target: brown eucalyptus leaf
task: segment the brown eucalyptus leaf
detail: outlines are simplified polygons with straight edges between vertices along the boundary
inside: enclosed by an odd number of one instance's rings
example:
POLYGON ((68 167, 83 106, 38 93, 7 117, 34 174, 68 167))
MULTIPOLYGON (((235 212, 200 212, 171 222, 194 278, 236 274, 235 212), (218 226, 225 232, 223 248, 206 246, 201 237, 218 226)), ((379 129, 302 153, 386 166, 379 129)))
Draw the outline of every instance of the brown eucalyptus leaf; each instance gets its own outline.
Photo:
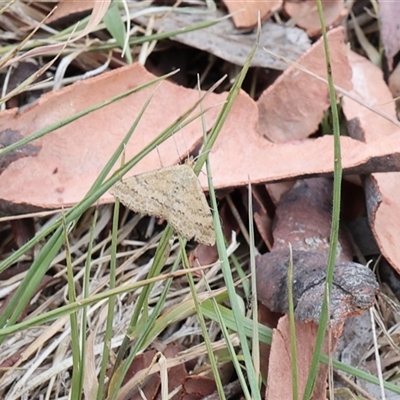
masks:
MULTIPOLYGON (((214 186, 219 189, 247 185, 249 180, 254 184, 278 181, 320 175, 331 175, 334 163, 333 156, 333 137, 328 135, 315 139, 296 141, 280 144, 272 143, 261 136, 258 129, 258 112, 256 103, 242 91, 238 96, 222 129, 213 148, 209 154, 211 165, 214 186), (247 121, 244 129, 242 121, 247 121)), ((392 135, 370 146, 348 137, 341 137, 342 157, 342 163, 345 174, 363 174, 375 171, 400 171, 400 135, 392 135)), ((203 187, 207 187, 207 175, 202 173, 198 175, 203 187)))
POLYGON ((88 0, 84 1, 78 0, 59 0, 56 8, 54 12, 46 21, 47 24, 49 24, 64 18, 74 16, 72 15, 86 13, 93 9, 93 8, 97 0, 88 0))
MULTIPOLYGON (((321 25, 315 0, 305 0, 307 1, 296 2, 286 1, 284 4, 284 12, 295 21, 296 25, 306 30, 308 36, 312 37, 321 35, 321 25)), ((346 8, 343 0, 322 0, 322 5, 324 17, 325 25, 331 27, 335 27, 339 25, 348 14, 348 8, 346 8)))
MULTIPOLYGON (((7 213, 30 211, 40 208, 56 208, 75 204, 81 200, 130 128, 136 116, 153 93, 154 87, 149 87, 83 117, 42 137, 31 144, 41 149, 37 156, 21 158, 10 164, 0 177, 0 210, 7 213)), ((332 174, 333 160, 333 136, 325 136, 317 139, 277 144, 272 143, 261 136, 258 129, 258 111, 256 103, 245 92, 240 92, 213 148, 209 155, 215 188, 220 189, 248 185, 249 176, 252 183, 273 182, 301 177, 332 174)), ((0 130, 11 129, 25 137, 74 114, 123 92, 152 81, 155 77, 138 64, 132 64, 47 94, 30 107, 21 111, 14 109, 0 112, 0 130)), ((179 118, 199 97, 199 91, 185 88, 164 80, 155 92, 150 105, 136 129, 134 137, 125 147, 125 159, 128 160, 145 148, 160 133, 179 118)), ((341 137, 344 173, 359 174, 400 170, 400 135, 393 134, 369 145, 347 137, 341 137)), ((143 159, 129 172, 129 176, 176 164, 202 142, 202 122, 199 118, 180 130, 143 159)), ((211 129, 226 98, 226 92, 220 95, 210 94, 203 100, 206 128, 211 129)), ((204 190, 208 187, 207 173, 200 173, 199 178, 204 190)), ((114 199, 107 193, 100 201, 109 202, 114 199)))
MULTIPOLYGON (((151 86, 85 116, 34 141, 30 145, 42 150, 34 157, 23 157, 10 164, 0 177, 0 208, 13 204, 26 204, 26 212, 30 207, 57 208, 74 204, 82 199, 127 133, 146 102, 153 95, 152 101, 135 131, 133 138, 125 147, 125 159, 128 160, 141 151, 158 135, 199 100, 198 90, 192 90, 164 81, 158 88, 151 86)), ((128 90, 150 82, 156 78, 147 72, 144 67, 137 63, 92 78, 44 95, 38 102, 21 111, 17 109, 7 110, 0 113, 0 130, 10 127, 23 138, 52 124, 128 90)), ((201 119, 196 119, 162 144, 134 167, 131 174, 136 174, 157 169, 161 167, 176 164, 188 154, 202 139, 202 126, 201 119)), ((215 121, 226 95, 209 94, 202 104, 205 109, 211 107, 205 114, 206 126, 210 128, 215 121)), ((103 201, 112 201, 111 195, 106 195, 103 201)))
MULTIPOLYGON (((274 143, 282 143, 292 140, 307 138, 315 132, 323 117, 323 112, 330 107, 328 86, 319 80, 294 66, 290 66, 273 84, 266 89, 257 101, 259 112, 259 125, 260 133, 274 143)), ((352 88, 351 79, 351 70, 347 58, 347 51, 343 28, 335 28, 328 33, 328 40, 332 63, 333 76, 336 84, 341 87, 348 89, 352 88)), ((321 77, 326 77, 326 63, 322 39, 320 39, 295 62, 321 77)))
POLYGON ((250 1, 246 0, 238 1, 223 0, 224 3, 228 10, 232 15, 233 22, 236 28, 243 29, 256 28, 258 21, 258 17, 259 13, 261 22, 268 18, 272 13, 280 8, 282 4, 283 0, 272 0, 264 2, 256 1, 250 1))
MULTIPOLYGON (((285 316, 280 319, 277 327, 274 331, 269 361, 268 380, 265 399, 271 400, 293 399, 292 386, 292 369, 293 361, 291 357, 290 340, 290 329, 288 316, 285 316)), ((298 390, 299 398, 303 398, 303 395, 310 370, 311 361, 313 356, 318 326, 312 322, 304 323, 296 321, 295 324, 296 333, 298 384, 298 390)), ((320 363, 314 390, 310 400, 326 400, 326 383, 328 370, 328 366, 320 363)), ((337 340, 334 335, 329 341, 327 336, 324 342, 322 353, 327 354, 335 348, 337 340)))
MULTIPOLYGON (((398 231, 398 222, 400 218, 400 204, 398 200, 400 195, 400 172, 381 174, 373 174, 365 178, 366 203, 368 211, 369 221, 371 228, 381 252, 395 269, 400 273, 400 248, 397 243, 398 231)), ((396 118, 396 113, 391 93, 384 80, 382 71, 365 58, 350 52, 349 58, 353 71, 353 94, 368 104, 372 104, 380 110, 391 116, 396 118), (373 82, 373 85, 366 85, 365 82, 373 82)), ((371 146, 379 146, 382 142, 394 137, 399 137, 399 127, 347 97, 343 99, 343 111, 348 121, 349 131, 351 136, 371 146)), ((393 143, 393 152, 400 153, 400 143, 393 143)))

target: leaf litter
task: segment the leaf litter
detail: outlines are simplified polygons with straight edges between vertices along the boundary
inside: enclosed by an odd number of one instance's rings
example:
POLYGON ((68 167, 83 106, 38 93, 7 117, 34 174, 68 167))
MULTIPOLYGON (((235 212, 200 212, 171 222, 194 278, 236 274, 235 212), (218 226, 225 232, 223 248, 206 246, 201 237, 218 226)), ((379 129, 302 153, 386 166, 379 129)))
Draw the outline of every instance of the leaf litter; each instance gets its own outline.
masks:
MULTIPOLYGON (((332 195, 332 182, 323 177, 299 181, 281 197, 277 205, 273 225, 273 246, 270 252, 257 258, 257 294, 262 307, 264 307, 263 318, 268 318, 268 313, 278 313, 283 315, 288 313, 288 269, 290 258, 288 247, 289 242, 293 249, 293 293, 294 311, 296 319, 296 340, 299 356, 298 367, 301 374, 299 392, 302 397, 308 371, 309 362, 305 362, 304 358, 311 359, 321 311, 326 275, 327 258, 329 243, 331 213, 330 206, 332 195)), ((332 291, 330 295, 330 319, 325 348, 330 341, 330 353, 334 351, 338 340, 348 317, 362 313, 373 305, 378 291, 378 284, 374 273, 366 266, 353 262, 351 245, 343 230, 339 236, 338 257, 335 267, 332 291)), ((292 386, 287 384, 283 393, 279 380, 291 381, 291 354, 288 350, 289 329, 287 316, 283 316, 278 322, 271 346, 270 367, 268 375, 271 379, 267 387, 267 398, 292 398, 292 386)), ((327 367, 323 365, 319 374, 315 396, 320 399, 324 396, 327 367)))
MULTIPOLYGON (((219 138, 209 155, 214 183, 219 192, 221 210, 227 207, 221 189, 232 192, 233 198, 240 204, 233 188, 247 185, 249 176, 253 185, 299 179, 317 175, 328 176, 332 174, 332 137, 328 135, 311 139, 328 107, 326 87, 280 60, 268 56, 259 49, 253 65, 287 71, 262 93, 257 102, 244 92, 239 94, 219 138), (284 111, 268 121, 276 109, 276 98, 284 111)), ((11 215, 23 211, 74 205, 83 197, 121 140, 152 91, 149 89, 132 95, 126 100, 97 111, 31 143, 35 150, 11 159, 1 175, 0 197, 2 212, 11 215)), ((387 218, 394 209, 390 185, 399 170, 397 127, 363 107, 351 105, 345 95, 342 101, 349 137, 341 137, 345 173, 367 175, 364 181, 367 208, 360 206, 356 211, 364 216, 368 211, 373 232, 382 252, 395 269, 400 264, 392 248, 396 218, 387 218)), ((309 267, 308 272, 300 272, 296 280, 309 288, 301 279, 323 273, 328 243, 331 204, 317 217, 317 207, 305 202, 304 215, 292 209, 282 214, 282 202, 288 195, 282 185, 273 193, 269 183, 258 196, 260 233, 270 250, 260 259, 275 259, 270 282, 285 285, 286 247, 289 242, 304 246, 295 253, 301 268, 309 267), (307 237, 298 234, 300 221, 315 230, 307 237), (312 275, 313 258, 319 266, 312 275), (283 260, 281 271, 275 267, 280 262, 273 257, 283 260), (282 281, 272 276, 281 273, 282 281)), ((3 111, 0 115, 2 130, 12 129, 18 137, 25 137, 63 118, 155 78, 138 64, 120 68, 121 60, 114 54, 111 58, 112 71, 48 94, 26 109, 3 111)), ((58 379, 73 368, 69 350, 61 363, 49 357, 35 370, 33 354, 43 348, 53 352, 60 328, 68 329, 68 317, 64 316, 51 325, 31 330, 32 340, 24 333, 14 336, 11 351, 4 352, 1 366, 12 366, 0 379, 0 390, 18 398, 53 378, 58 379), (24 349, 24 358, 18 357, 24 349)), ((167 365, 172 367, 174 360, 187 356, 186 361, 199 362, 198 356, 206 353, 185 277, 176 277, 167 295, 161 320, 168 321, 160 329, 152 346, 167 356, 167 365), (179 320, 167 320, 174 309, 184 309, 179 320), (170 354, 168 345, 172 339, 180 343, 170 354)), ((330 32, 329 39, 335 62, 333 71, 336 84, 359 95, 361 100, 378 108, 392 99, 379 70, 373 70, 370 62, 347 51, 340 28, 330 32), (369 87, 374 91, 376 86, 382 87, 382 97, 362 92, 369 87)), ((357 278, 362 271, 368 279, 355 282, 332 300, 331 348, 325 347, 325 353, 332 353, 348 316, 372 305, 377 283, 369 269, 351 261, 354 251, 343 237, 341 245, 346 259, 338 263, 336 285, 350 284, 351 268, 357 278), (363 302, 354 302, 359 293, 363 302), (341 271, 348 277, 341 281, 341 271)), ((152 264, 160 229, 152 227, 153 237, 147 241, 142 238, 149 220, 123 212, 120 223, 117 279, 119 287, 144 280, 152 264)), ((126 148, 126 157, 130 159, 198 99, 199 92, 164 81, 155 92, 153 105, 126 148)), ((208 28, 170 38, 242 65, 255 36, 236 29, 230 21, 225 20, 208 28)), ((303 30, 277 24, 270 19, 263 23, 263 37, 270 41, 263 45, 293 59, 319 75, 324 76, 324 61, 320 43, 316 42, 305 55, 310 42, 303 30)), ((290 390, 290 356, 287 317, 283 315, 279 321, 270 313, 263 323, 275 329, 271 348, 263 353, 262 371, 268 377, 267 398, 283 398, 282 386, 290 390)), ((168 171, 189 153, 195 155, 202 143, 202 125, 196 120, 141 161, 128 175, 146 174, 163 166, 168 171)), ((51 271, 55 278, 45 277, 36 296, 20 316, 34 316, 64 303, 66 254, 61 252, 53 262, 51 271)), ((111 215, 110 208, 106 205, 100 208, 92 257, 91 293, 102 291, 109 280, 110 239, 107 228, 111 215)), ((298 365, 307 365, 311 355, 318 311, 306 306, 306 318, 298 310, 297 338, 300 348, 298 365)), ((120 295, 114 318, 115 333, 110 346, 117 351, 139 298, 137 291, 120 295)), ((89 227, 94 213, 91 209, 83 217, 72 234, 73 267, 77 278, 82 275, 82 266, 87 256, 89 227)), ((180 397, 203 398, 215 391, 214 380, 194 375, 191 368, 177 372, 185 380, 180 397)), ((268 286, 259 279, 257 288, 262 309, 260 316, 269 310, 285 314, 287 297, 282 290, 263 292, 268 286)), ((144 378, 157 360, 154 351, 147 349, 144 364, 137 355, 126 379, 125 390, 137 388, 139 376, 144 378)), ((168 13, 153 26, 164 31, 190 26, 202 19, 201 14, 180 14, 168 13)), ((211 129, 226 98, 226 93, 208 95, 204 101, 207 132, 211 129)), ((1 245, 3 259, 12 254, 15 244, 24 242, 22 231, 5 229, 8 239, 1 245)), ((214 348, 224 357, 225 342, 221 339, 218 324, 207 321, 214 348)), ((102 335, 91 337, 88 364, 98 365, 102 335)), ((327 368, 321 367, 313 398, 325 398, 327 368)), ((216 288, 224 287, 222 276, 217 267, 205 279, 216 288)), ((165 286, 159 281, 148 298, 148 304, 155 304, 165 286)), ((85 394, 94 393, 96 376, 93 372, 85 381, 85 394)), ((229 212, 223 212, 224 225, 239 232, 239 228, 229 212)), ((306 292, 296 298, 299 308, 316 297, 306 292)), ((100 328, 104 326, 104 313, 94 313, 91 323, 100 328)), ((177 256, 176 245, 171 243, 171 251, 165 265, 170 266, 177 256)), ((72 65, 80 69, 89 59, 82 53, 72 65)), ((212 249, 200 258, 209 261, 216 260, 217 254, 212 249)), ((3 282, 12 294, 17 275, 3 282)), ((299 368, 301 389, 307 377, 307 368, 299 368)), ((237 380, 224 387, 239 396, 237 380)), ((203 193, 197 183, 194 189, 209 212, 203 193)), ((158 375, 151 374, 153 390, 160 385, 158 375)), ((206 176, 201 172, 199 179, 203 188, 207 188, 206 176)), ((384 112, 395 117, 393 105, 387 105, 384 112)), ((199 287, 205 287, 204 275, 198 274, 199 287)), ((238 290, 246 302, 246 285, 238 290)), ((223 15, 207 11, 210 20, 223 15)), ((197 255, 191 257, 192 264, 202 263, 197 255)), ((56 386, 48 386, 48 393, 56 393, 56 386)), ((146 27, 151 20, 136 19, 146 27)), ((179 390, 179 379, 169 388, 179 390)), ((44 54, 40 47, 30 55, 44 54)), ((259 239, 259 248, 265 251, 263 241, 259 239)), ((353 184, 360 184, 360 179, 351 178, 353 184)), ((101 202, 113 200, 106 194, 101 202)), ((259 261, 258 270, 266 265, 259 261)), ((75 47, 82 43, 76 38, 75 47)), ((189 238, 194 235, 181 231, 189 238)), ((235 347, 240 344, 232 337, 235 347)), ((248 7, 245 2, 236 6, 248 7)))
MULTIPOLYGON (((316 2, 312 0, 307 0, 305 1, 297 2, 289 1, 285 2, 283 11, 290 17, 292 22, 299 27, 305 29, 309 37, 321 36, 321 28, 317 11, 316 2)), ((348 14, 348 10, 342 0, 322 0, 322 5, 324 16, 325 24, 331 28, 337 27, 341 24, 348 14)), ((335 60, 333 56, 331 60, 335 60)))
MULTIPOLYGON (((171 39, 214 55, 236 65, 243 66, 247 56, 256 40, 256 32, 249 32, 245 34, 240 30, 235 28, 231 20, 224 19, 200 31, 193 31, 171 37, 171 39)), ((286 63, 263 52, 262 47, 274 49, 281 55, 293 60, 297 59, 301 54, 310 47, 310 41, 303 31, 295 27, 284 26, 267 21, 262 24, 259 48, 256 52, 251 62, 251 66, 283 70, 287 67, 286 63)), ((211 23, 226 15, 218 10, 214 12, 210 11, 203 13, 184 13, 174 12, 169 14, 161 13, 157 14, 153 26, 162 31, 175 31, 207 21, 211 23)), ((148 17, 140 16, 134 20, 146 27, 149 21, 148 17)), ((245 3, 241 3, 242 8, 245 3)))

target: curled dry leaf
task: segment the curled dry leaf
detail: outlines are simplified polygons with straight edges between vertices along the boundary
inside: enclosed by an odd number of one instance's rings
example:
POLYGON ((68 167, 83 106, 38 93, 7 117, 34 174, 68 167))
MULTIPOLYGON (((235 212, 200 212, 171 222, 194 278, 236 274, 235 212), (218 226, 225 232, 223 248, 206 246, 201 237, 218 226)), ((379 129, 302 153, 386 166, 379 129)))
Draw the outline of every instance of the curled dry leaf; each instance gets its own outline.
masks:
MULTIPOLYGON (((306 30, 308 36, 312 37, 321 35, 321 26, 316 4, 316 0, 305 0, 307 1, 296 2, 286 1, 284 5, 284 11, 294 22, 298 26, 306 30)), ((345 8, 343 0, 322 0, 322 4, 325 23, 327 27, 335 27, 339 25, 348 14, 348 10, 345 8)))
MULTIPOLYGON (((126 374, 123 383, 122 391, 128 392, 126 389, 130 382, 137 374, 147 370, 151 367, 156 357, 156 350, 148 350, 143 353, 136 356, 126 374)), ((147 379, 143 382, 141 382, 140 391, 138 390, 137 385, 133 386, 129 391, 129 398, 133 400, 139 400, 142 398, 141 393, 142 392, 146 398, 155 398, 158 392, 161 383, 159 374, 154 374, 147 376, 147 379)), ((111 381, 111 387, 113 387, 112 380, 111 381)))
MULTIPOLYGON (((398 200, 400 195, 400 173, 386 173, 384 174, 372 174, 365 179, 366 201, 370 225, 381 252, 396 270, 400 273, 400 248, 398 244, 398 222, 400 218, 400 204, 398 200)), ((382 71, 366 59, 352 52, 349 56, 354 78, 352 93, 364 101, 394 117, 396 113, 391 93, 383 79, 382 71), (374 82, 371 85, 365 82, 374 82)), ((393 137, 399 137, 400 128, 347 97, 343 101, 343 111, 348 121, 350 135, 372 146, 378 146, 383 142, 393 137)), ((393 143, 393 153, 400 154, 400 143, 393 143)))
POLYGON ((269 17, 272 13, 280 8, 282 4, 282 0, 273 0, 264 2, 243 0, 241 1, 233 1, 225 0, 224 3, 230 13, 233 14, 232 17, 235 27, 241 29, 247 29, 256 27, 258 22, 258 14, 260 14, 261 21, 263 21, 269 17))
MULTIPOLYGON (((218 260, 218 251, 217 246, 210 247, 210 246, 203 244, 198 244, 194 250, 190 252, 189 258, 189 262, 191 267, 197 267, 200 265, 210 265, 214 263, 218 260)), ((222 228, 223 234, 229 244, 231 242, 232 232, 238 230, 237 221, 233 217, 231 212, 226 202, 219 205, 218 214, 221 221, 223 221, 222 228)), ((200 277, 202 276, 202 272, 193 272, 194 275, 200 277)))
MULTIPOLYGON (((190 252, 189 257, 189 263, 191 268, 206 265, 210 265, 218 260, 218 253, 216 245, 211 248, 208 245, 198 244, 195 249, 190 252)), ((203 272, 199 272, 197 273, 193 273, 194 276, 201 277, 203 272)))
POLYGON ((285 193, 291 188, 292 188, 295 183, 295 181, 281 181, 283 182, 271 183, 266 185, 266 189, 270 198, 271 198, 272 202, 276 205, 284 193, 285 193))
MULTIPOLYGON (((161 382, 160 373, 148 373, 158 357, 154 350, 149 350, 135 357, 135 358, 126 374, 123 385, 118 394, 118 398, 123 399, 128 398, 132 400, 139 400, 143 399, 143 393, 147 399, 154 399, 160 397, 160 392, 161 382)), ((181 393, 180 388, 183 380, 188 374, 184 364, 168 368, 167 377, 170 391, 177 390, 177 393, 181 393)), ((171 359, 178 355, 179 351, 179 347, 174 344, 168 344, 166 347, 160 350, 165 357, 171 359)))
MULTIPOLYGON (((290 66, 275 82, 264 91, 257 102, 259 110, 259 127, 261 134, 273 142, 282 143, 292 140, 307 138, 315 132, 323 117, 323 113, 330 107, 328 86, 314 77, 300 70, 295 66, 290 66)), ((328 38, 332 64, 332 68, 335 84, 348 90, 352 88, 351 79, 351 70, 347 58, 347 49, 344 40, 344 28, 338 28, 328 32, 328 38)), ((326 78, 326 65, 322 38, 305 53, 296 62, 319 76, 326 78)))
POLYGON ((254 221, 256 225, 257 229, 261 236, 264 242, 267 246, 270 251, 273 245, 272 230, 272 217, 271 219, 272 212, 269 212, 267 202, 263 200, 267 197, 261 193, 259 185, 252 188, 253 215, 254 221))

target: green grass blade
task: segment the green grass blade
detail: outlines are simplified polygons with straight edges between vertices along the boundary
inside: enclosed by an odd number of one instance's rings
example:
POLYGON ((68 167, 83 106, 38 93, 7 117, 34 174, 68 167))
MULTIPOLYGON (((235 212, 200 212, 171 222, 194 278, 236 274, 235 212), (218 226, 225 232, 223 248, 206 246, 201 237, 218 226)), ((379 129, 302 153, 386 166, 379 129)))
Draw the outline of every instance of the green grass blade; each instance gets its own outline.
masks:
MULTIPOLYGON (((130 33, 126 31, 117 2, 113 1, 107 11, 103 19, 104 24, 111 35, 116 41, 118 45, 121 49, 124 49, 126 39, 126 35, 130 33)), ((128 64, 132 64, 133 60, 129 47, 125 53, 126 60, 128 64)))
POLYGON ((250 260, 251 282, 251 301, 253 325, 252 350, 252 355, 255 375, 253 379, 258 381, 259 388, 261 388, 261 384, 260 357, 259 330, 258 332, 258 312, 257 291, 256 264, 255 257, 256 251, 254 235, 253 210, 253 200, 251 184, 249 180, 248 187, 248 203, 249 225, 250 251, 250 260))
MULTIPOLYGON (((59 226, 56 231, 43 247, 36 259, 27 273, 23 281, 16 291, 2 314, 0 318, 0 327, 10 326, 14 324, 18 319, 29 300, 35 289, 39 286, 42 279, 52 261, 58 253, 60 248, 64 242, 63 231, 62 226, 59 226)), ((0 345, 4 339, 0 334, 0 345)))
MULTIPOLYGON (((239 322, 242 318, 241 309, 236 293, 232 273, 227 255, 220 221, 218 216, 214 212, 214 224, 216 231, 218 253, 220 258, 222 271, 237 325, 237 330, 241 344, 246 369, 248 376, 251 393, 251 396, 246 385, 242 383, 242 388, 247 399, 261 399, 258 384, 258 378, 255 373, 254 367, 249 347, 243 327, 239 322)), ((234 100, 239 92, 243 81, 250 65, 252 58, 258 46, 259 34, 257 40, 230 92, 227 101, 224 105, 221 114, 213 128, 202 153, 199 158, 199 163, 204 161, 215 142, 219 133, 225 122, 234 103, 234 100)), ((215 211, 217 208, 217 203, 212 184, 212 177, 210 168, 208 167, 211 206, 215 211)), ((241 371, 236 369, 240 380, 241 371)))
MULTIPOLYGON (((10 324, 14 323, 28 302, 37 286, 41 280, 51 264, 52 260, 48 255, 50 252, 55 256, 58 252, 62 244, 62 240, 57 240, 60 236, 59 228, 64 217, 66 226, 73 222, 97 200, 109 187, 100 187, 104 177, 108 175, 113 165, 124 149, 124 144, 128 142, 148 105, 152 97, 145 103, 126 136, 94 183, 83 201, 69 211, 58 220, 49 230, 58 227, 56 231, 44 246, 30 268, 25 278, 6 307, 0 319, 0 327, 4 327, 6 320, 10 324), (87 206, 83 206, 86 202, 87 206)), ((4 261, 0 267, 0 271, 7 267, 25 247, 31 246, 37 242, 39 238, 34 238, 27 243, 28 246, 22 246, 20 250, 4 261)), ((38 236, 43 239, 48 230, 38 236)))
POLYGON ((289 247, 290 259, 288 271, 288 297, 289 315, 290 337, 291 360, 292 372, 292 396, 293 400, 299 400, 298 387, 298 371, 296 335, 295 322, 294 304, 293 289, 293 258, 292 247, 289 242, 289 247))
MULTIPOLYGON (((380 383, 378 378, 371 374, 336 360, 332 360, 332 364, 335 369, 338 370, 379 386, 380 383)), ((221 315, 227 328, 233 331, 237 332, 237 326, 233 312, 233 311, 218 303, 218 308, 221 315)), ((214 309, 214 305, 211 299, 203 302, 201 306, 204 316, 218 322, 219 318, 214 309)), ((267 344, 271 344, 272 340, 272 330, 269 328, 259 323, 258 326, 260 341, 267 344)), ((253 321, 247 317, 242 317, 240 322, 244 329, 246 336, 250 339, 253 335, 253 321)), ((384 382, 384 387, 394 393, 400 394, 400 386, 394 384, 389 382, 384 382)), ((327 355, 321 354, 319 361, 329 366, 330 359, 327 355)))
POLYGON ((342 172, 340 138, 340 125, 333 79, 328 42, 321 0, 317 0, 317 6, 322 32, 327 73, 330 101, 332 113, 334 144, 334 172, 333 195, 332 221, 331 225, 329 253, 324 295, 321 313, 314 352, 303 398, 304 400, 308 400, 311 396, 315 386, 318 372, 318 365, 329 321, 329 295, 331 291, 337 252, 339 228, 342 172))
MULTIPOLYGON (((79 346, 80 342, 79 338, 78 319, 77 311, 70 314, 71 337, 71 341, 73 365, 71 384, 71 396, 74 398, 80 398, 82 391, 82 382, 81 378, 83 373, 81 354, 79 346)), ((69 231, 65 223, 65 219, 63 219, 63 230, 65 243, 68 287, 68 300, 74 304, 77 300, 73 271, 72 262, 68 237, 69 231)))
MULTIPOLYGON (((150 334, 165 302, 172 280, 167 279, 162 292, 152 313, 148 317, 148 298, 155 283, 149 283, 145 285, 137 302, 134 313, 131 319, 128 331, 119 350, 116 362, 115 362, 111 376, 114 377, 117 372, 118 374, 113 382, 113 390, 109 400, 115 399, 126 375, 137 353, 148 346, 156 337, 150 334), (133 340, 133 344, 131 350, 127 358, 122 362, 128 348, 133 340), (142 320, 138 318, 142 312, 144 316, 142 320)), ((167 227, 160 246, 158 246, 154 262, 148 276, 158 276, 161 270, 164 266, 169 254, 169 240, 167 240, 167 244, 163 243, 169 234, 173 234, 168 231, 173 228, 167 227)), ((180 253, 173 264, 172 272, 177 269, 181 259, 180 253)))
MULTIPOLYGON (((184 275, 189 272, 184 270, 164 274, 138 282, 102 292, 80 300, 66 305, 20 322, 0 329, 0 339, 4 339, 4 337, 17 332, 49 322, 70 314, 79 310, 86 306, 105 300, 112 296, 130 292, 150 284, 153 284, 159 281, 177 277, 184 275)), ((192 268, 190 272, 201 271, 205 267, 198 267, 196 268, 192 268)))
POLYGON ((119 47, 123 48, 125 40, 125 27, 121 18, 120 11, 116 2, 112 2, 109 7, 105 15, 104 16, 103 21, 107 29, 110 34, 116 41, 119 47))
MULTIPOLYGON (((104 337, 104 344, 98 382, 97 400, 100 400, 104 398, 105 390, 105 379, 111 350, 110 346, 113 333, 113 327, 114 315, 116 296, 110 296, 108 300, 108 310, 106 324, 106 329, 104 337)), ((114 289, 116 286, 116 282, 117 256, 116 258, 118 238, 117 237, 119 217, 119 201, 116 201, 114 205, 111 248, 110 271, 110 280, 109 285, 110 289, 114 289)))
MULTIPOLYGON (((120 169, 109 179, 102 186, 101 183, 109 173, 113 164, 118 158, 124 147, 124 145, 130 138, 144 111, 149 103, 150 99, 145 104, 125 138, 115 152, 110 161, 99 175, 89 192, 82 201, 66 213, 65 218, 67 225, 78 218, 93 204, 115 183, 130 169, 165 140, 200 115, 189 117, 196 108, 201 100, 197 102, 138 154, 129 161, 124 167, 120 169)), ((4 327, 6 323, 13 324, 18 318, 20 313, 27 303, 38 284, 47 270, 52 260, 48 255, 49 253, 56 255, 59 249, 62 244, 62 240, 58 240, 62 231, 56 231, 42 249, 37 258, 33 263, 28 273, 20 287, 17 290, 4 312, 0 318, 0 327, 4 327), (32 278, 36 284, 34 286, 32 278)), ((58 229, 61 223, 61 218, 53 226, 27 243, 18 250, 11 256, 0 264, 0 272, 9 266, 40 240, 44 239, 53 229, 58 229)), ((169 234, 172 235, 172 229, 169 234)))
MULTIPOLYGON (((223 386, 219 372, 217 364, 213 350, 211 340, 208 334, 208 332, 204 317, 201 310, 200 303, 193 278, 191 274, 187 274, 187 277, 191 291, 194 303, 195 309, 197 314, 205 344, 208 354, 210 363, 218 393, 220 399, 226 399, 223 386)), ((185 241, 183 241, 181 237, 179 237, 181 248, 182 260, 183 268, 190 269, 187 253, 185 251, 185 241)))
MULTIPOLYGON (((90 294, 90 278, 92 255, 93 245, 95 238, 96 225, 98 217, 98 210, 97 207, 94 213, 91 227, 86 259, 85 266, 85 271, 83 281, 83 298, 88 298, 90 294)), ((87 317, 88 307, 86 306, 82 308, 81 326, 80 324, 81 334, 80 342, 81 344, 81 362, 84 367, 86 364, 86 354, 87 332, 88 325, 87 322, 87 317)), ((83 388, 85 376, 85 368, 81 368, 81 387, 83 388)))
POLYGON ((93 112, 101 109, 121 99, 138 92, 162 81, 166 79, 177 72, 173 72, 162 76, 144 84, 124 92, 111 98, 96 104, 86 109, 76 113, 71 116, 66 118, 61 121, 53 123, 35 133, 28 136, 0 150, 0 157, 3 156, 19 147, 29 143, 42 137, 58 129, 67 125, 76 120, 93 112))

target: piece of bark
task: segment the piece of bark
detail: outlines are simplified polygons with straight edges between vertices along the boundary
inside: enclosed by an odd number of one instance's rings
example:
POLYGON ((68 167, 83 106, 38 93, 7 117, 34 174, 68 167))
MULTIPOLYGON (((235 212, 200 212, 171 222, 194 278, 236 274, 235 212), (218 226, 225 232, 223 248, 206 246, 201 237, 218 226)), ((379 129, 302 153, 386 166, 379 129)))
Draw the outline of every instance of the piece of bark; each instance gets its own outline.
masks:
MULTIPOLYGON (((82 199, 131 126, 132 116, 139 113, 143 105, 153 93, 151 88, 143 90, 54 131, 31 144, 42 147, 36 156, 19 159, 11 163, 0 177, 0 209, 4 215, 33 211, 39 208, 56 208, 74 205, 82 199)), ((209 155, 215 189, 248 185, 249 177, 252 183, 272 182, 319 174, 332 174, 333 162, 333 138, 329 136, 311 140, 281 144, 273 144, 260 135, 258 129, 258 111, 255 102, 245 92, 240 92, 217 140, 209 155), (246 120, 246 129, 242 128, 246 120)), ((138 64, 133 64, 75 84, 44 96, 36 103, 24 111, 8 110, 0 113, 0 130, 10 127, 25 137, 86 108, 131 88, 150 82, 154 77, 138 64), (57 104, 65 104, 69 106, 60 108, 57 104)), ((169 82, 163 82, 155 93, 150 106, 135 131, 135 140, 131 140, 125 147, 125 159, 130 159, 150 143, 154 138, 198 100, 198 91, 180 87, 169 82)), ((347 137, 341 138, 344 171, 350 173, 368 173, 376 171, 400 170, 400 139, 400 135, 395 134, 384 138, 371 146, 347 137)), ((202 141, 202 120, 198 119, 182 129, 139 162, 128 174, 133 175, 177 163, 202 141)), ((204 108, 211 107, 205 114, 207 129, 212 128, 227 94, 210 94, 203 102, 204 108)), ((202 172, 199 177, 203 189, 208 187, 207 176, 202 172)), ((99 202, 110 202, 114 198, 106 193, 99 202)))
MULTIPOLYGON (((335 268, 332 290, 330 294, 330 325, 339 332, 345 320, 350 316, 358 314, 372 306, 379 288, 374 274, 368 267, 349 261, 336 263, 335 268)), ((311 251, 294 251, 293 253, 293 292, 294 310, 296 319, 302 322, 312 321, 318 325, 320 318, 326 279, 327 255, 311 251)), ((288 313, 288 268, 290 261, 289 251, 273 251, 260 257, 257 261, 257 290, 258 300, 272 311, 284 314, 288 313)))
MULTIPOLYGON (((332 182, 323 178, 315 178, 298 182, 293 188, 283 195, 277 206, 273 229, 274 245, 272 251, 257 258, 257 291, 259 301, 273 312, 288 313, 288 291, 289 243, 293 249, 293 296, 296 318, 300 321, 313 321, 318 324, 321 311, 326 278, 327 258, 329 247, 331 216, 332 182)), ((351 261, 351 247, 342 232, 339 237, 337 260, 335 267, 334 279, 330 301, 330 324, 338 331, 347 317, 359 313, 373 304, 378 288, 374 273, 366 267, 351 261)))
MULTIPOLYGON (((180 34, 170 37, 170 39, 207 52, 236 65, 243 66, 256 40, 257 32, 245 33, 235 28, 233 22, 229 19, 224 19, 209 27, 180 34)), ((267 21, 262 24, 260 35, 259 47, 251 61, 251 66, 256 67, 285 70, 288 64, 276 57, 265 52, 262 47, 273 49, 279 55, 295 60, 310 47, 310 41, 305 32, 297 27, 290 27, 267 21)), ((198 14, 194 13, 178 14, 180 13, 160 14, 150 16, 156 18, 153 25, 155 30, 160 29, 164 32, 171 32, 184 29, 194 25, 208 21, 211 23, 217 19, 227 16, 222 11, 218 11, 198 14)), ((148 26, 149 16, 141 16, 133 19, 144 26, 148 26)))
MULTIPOLYGON (((314 178, 310 179, 298 181, 291 189, 282 196, 277 206, 275 214, 273 232, 274 242, 273 251, 281 251, 288 252, 289 242, 294 250, 305 251, 312 251, 327 254, 329 250, 329 239, 331 227, 330 224, 331 218, 333 189, 331 180, 324 178, 314 178)), ((344 261, 351 260, 352 254, 351 247, 346 238, 343 231, 339 236, 338 259, 344 261)))

